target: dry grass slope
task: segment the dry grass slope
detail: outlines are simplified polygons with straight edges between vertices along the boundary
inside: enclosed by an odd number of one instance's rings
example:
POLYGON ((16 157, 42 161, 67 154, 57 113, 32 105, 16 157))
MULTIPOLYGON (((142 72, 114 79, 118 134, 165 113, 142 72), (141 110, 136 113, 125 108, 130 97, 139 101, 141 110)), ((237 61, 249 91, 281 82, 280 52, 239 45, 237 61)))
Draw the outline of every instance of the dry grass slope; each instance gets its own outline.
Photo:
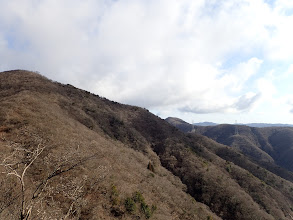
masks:
POLYGON ((239 152, 199 135, 185 134, 144 109, 138 107, 119 104, 70 86, 53 82, 35 73, 20 70, 0 73, 0 128, 1 172, 8 174, 14 171, 20 173, 34 160, 24 176, 24 191, 20 179, 15 175, 1 175, 0 204, 0 219, 16 219, 22 216, 34 219, 161 219, 291 219, 293 206, 293 183, 281 178, 261 167, 239 152), (43 149, 37 157, 38 149, 43 149))
POLYGON ((1 165, 0 186, 0 219, 148 219, 207 219, 210 215, 214 220, 219 218, 211 212, 207 206, 197 202, 185 192, 186 187, 177 177, 160 165, 160 159, 152 150, 149 143, 132 128, 127 125, 131 119, 127 116, 135 117, 136 107, 124 106, 107 100, 70 86, 52 82, 36 73, 18 70, 0 73, 0 161, 1 165), (128 212, 124 202, 138 192, 143 196, 143 202, 137 203, 134 212, 128 212), (33 159, 35 150, 41 147, 43 150, 27 170, 23 179, 24 191, 17 175, 9 175, 14 172, 20 173, 33 159), (154 164, 155 172, 150 171, 147 167, 150 161, 154 164))

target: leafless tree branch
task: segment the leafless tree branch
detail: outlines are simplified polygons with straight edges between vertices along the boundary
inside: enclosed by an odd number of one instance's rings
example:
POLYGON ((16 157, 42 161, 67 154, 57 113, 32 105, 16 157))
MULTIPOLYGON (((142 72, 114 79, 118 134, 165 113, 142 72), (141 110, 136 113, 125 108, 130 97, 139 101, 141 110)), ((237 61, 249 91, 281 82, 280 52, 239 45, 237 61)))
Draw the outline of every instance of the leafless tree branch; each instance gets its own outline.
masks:
POLYGON ((11 175, 16 176, 20 183, 21 187, 21 208, 20 219, 28 219, 31 212, 32 207, 26 207, 25 192, 25 176, 27 171, 43 151, 46 148, 40 144, 39 143, 36 149, 32 151, 19 147, 13 143, 10 147, 14 150, 13 151, 10 155, 3 159, 2 164, 1 162, 0 166, 4 167, 6 171, 4 173, 8 174, 6 175, 11 175), (29 162, 24 164, 23 169, 19 167, 21 159, 17 157, 17 154, 22 152, 31 153, 31 158, 29 162))

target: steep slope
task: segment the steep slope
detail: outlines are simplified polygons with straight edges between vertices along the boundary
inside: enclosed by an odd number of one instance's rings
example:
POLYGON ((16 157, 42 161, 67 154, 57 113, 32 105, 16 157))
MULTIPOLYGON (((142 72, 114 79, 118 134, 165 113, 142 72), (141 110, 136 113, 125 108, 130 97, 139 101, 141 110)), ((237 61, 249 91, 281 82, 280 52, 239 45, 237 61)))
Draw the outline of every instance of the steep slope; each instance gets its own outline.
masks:
POLYGON ((206 219, 210 217, 218 219, 206 206, 200 203, 196 203, 192 197, 185 193, 186 187, 180 180, 160 165, 159 157, 151 150, 149 145, 137 132, 126 125, 125 112, 135 117, 136 107, 126 106, 114 103, 68 85, 54 83, 39 75, 25 71, 11 71, 0 74, 0 148, 1 152, 0 199, 0 219, 19 219, 21 214, 22 219, 26 219, 26 214, 30 213, 30 219, 147 219, 206 219), (31 166, 26 171, 23 180, 23 191, 19 179, 15 174, 22 174, 24 169, 35 158, 31 166), (147 168, 150 161, 156 169, 147 168))
POLYGON ((0 72, 0 127, 1 171, 12 175, 1 175, 0 218, 5 219, 16 219, 21 211, 25 214, 30 212, 33 219, 63 218, 84 219, 137 219, 141 218, 164 219, 291 219, 293 203, 293 184, 258 166, 240 153, 198 134, 186 135, 156 116, 141 108, 119 104, 67 85, 52 82, 34 73, 23 71, 0 72), (15 176, 29 166, 23 178, 15 176), (235 161, 224 159, 227 155, 235 161))

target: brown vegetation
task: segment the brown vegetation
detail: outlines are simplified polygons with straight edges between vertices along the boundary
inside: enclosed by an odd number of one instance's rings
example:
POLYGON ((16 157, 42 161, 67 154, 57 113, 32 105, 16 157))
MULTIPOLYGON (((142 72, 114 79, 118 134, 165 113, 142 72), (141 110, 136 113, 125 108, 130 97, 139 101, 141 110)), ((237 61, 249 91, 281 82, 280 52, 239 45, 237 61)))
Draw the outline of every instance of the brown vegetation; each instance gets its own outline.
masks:
POLYGON ((0 138, 1 162, 12 153, 11 144, 14 143, 32 152, 38 149, 39 143, 45 149, 35 158, 25 154, 21 157, 19 170, 32 162, 24 176, 24 200, 20 196, 22 191, 18 179, 8 174, 4 162, 0 170, 7 173, 1 175, 0 204, 0 219, 16 219, 20 217, 22 201, 30 205, 30 219, 147 219, 263 219, 291 219, 293 203, 293 184, 266 170, 239 152, 200 135, 185 134, 158 117, 141 108, 116 103, 71 86, 55 83, 37 74, 25 71, 0 72, 0 129, 0 138))
POLYGON ((126 219, 207 219, 209 215, 215 219, 219 219, 206 205, 197 202, 185 192, 186 186, 173 174, 161 166, 159 157, 152 151, 151 144, 130 125, 132 117, 138 117, 142 109, 136 107, 121 105, 73 87, 53 82, 35 73, 24 71, 8 71, 0 74, 0 151, 0 173, 0 219, 126 219), (125 206, 125 200, 132 197, 137 192, 141 193, 143 200, 135 202, 137 209, 133 212, 129 212, 129 207, 125 206), (14 171, 21 175, 28 166, 22 178, 24 190, 17 175, 6 175, 14 171), (150 161, 153 166, 155 173, 147 168, 150 161), (8 159, 14 160, 8 165, 8 159))

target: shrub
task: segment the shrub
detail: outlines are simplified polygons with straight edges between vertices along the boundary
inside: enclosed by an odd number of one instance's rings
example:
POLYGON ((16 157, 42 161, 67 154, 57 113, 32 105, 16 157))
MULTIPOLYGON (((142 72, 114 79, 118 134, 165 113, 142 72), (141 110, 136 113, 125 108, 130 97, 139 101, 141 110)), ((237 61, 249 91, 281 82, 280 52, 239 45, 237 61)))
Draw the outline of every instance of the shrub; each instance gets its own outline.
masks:
POLYGON ((131 213, 135 212, 136 208, 136 205, 133 199, 131 198, 126 198, 125 203, 124 202, 125 206, 125 207, 127 211, 127 212, 131 213))
POLYGON ((144 202, 145 203, 141 203, 141 209, 147 219, 149 219, 151 217, 152 213, 152 212, 148 205, 144 202))
POLYGON ((133 198, 135 202, 144 203, 144 198, 140 192, 135 192, 135 194, 133 198))
POLYGON ((150 162, 149 162, 147 167, 150 171, 155 172, 153 164, 150 162))
POLYGON ((133 195, 133 199, 130 199, 135 203, 140 203, 141 211, 145 216, 147 220, 148 219, 149 219, 157 208, 155 205, 152 205, 151 207, 146 203, 144 198, 142 194, 139 192, 135 192, 134 197, 133 195))
POLYGON ((119 205, 120 202, 119 197, 119 193, 116 186, 113 184, 111 187, 111 196, 112 204, 115 205, 119 205))
POLYGON ((150 177, 155 177, 154 173, 150 173, 149 176, 150 177))
POLYGON ((156 205, 152 205, 152 209, 151 207, 152 213, 157 210, 157 206, 156 205))

